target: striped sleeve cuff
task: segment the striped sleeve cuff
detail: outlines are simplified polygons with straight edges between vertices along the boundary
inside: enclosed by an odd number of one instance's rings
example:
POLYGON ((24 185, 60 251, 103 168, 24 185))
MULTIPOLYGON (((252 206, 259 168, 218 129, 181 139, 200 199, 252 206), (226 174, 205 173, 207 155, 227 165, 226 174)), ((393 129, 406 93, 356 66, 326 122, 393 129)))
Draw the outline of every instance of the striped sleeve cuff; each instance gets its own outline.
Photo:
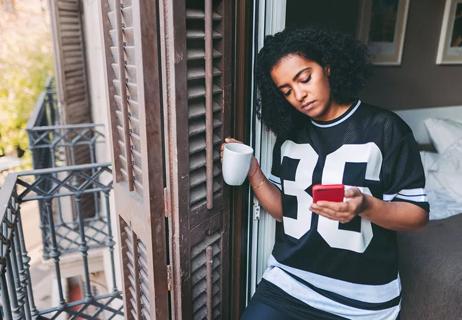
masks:
POLYGON ((403 189, 397 193, 393 194, 383 194, 383 201, 402 201, 412 203, 421 207, 428 211, 429 207, 428 200, 426 192, 424 188, 417 188, 413 189, 403 189))
POLYGON ((422 188, 418 188, 414 189, 404 189, 394 194, 383 194, 383 200, 386 201, 391 201, 396 199, 400 199, 405 200, 416 202, 426 202, 428 201, 426 193, 424 189, 422 188))
POLYGON ((268 179, 271 183, 277 187, 282 191, 281 180, 280 178, 271 174, 270 174, 268 178, 268 179))

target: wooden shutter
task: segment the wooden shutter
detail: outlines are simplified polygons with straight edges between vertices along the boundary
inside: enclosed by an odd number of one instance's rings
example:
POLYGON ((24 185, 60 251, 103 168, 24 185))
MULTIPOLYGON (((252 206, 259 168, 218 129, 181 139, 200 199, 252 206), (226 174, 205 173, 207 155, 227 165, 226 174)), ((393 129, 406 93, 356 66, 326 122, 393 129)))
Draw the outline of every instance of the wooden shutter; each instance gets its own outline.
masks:
POLYGON ((222 181, 219 146, 229 129, 231 103, 232 33, 232 15, 233 1, 217 0, 164 0, 161 24, 164 48, 163 62, 166 84, 164 109, 169 142, 167 149, 169 170, 168 192, 171 214, 171 261, 173 269, 173 312, 176 319, 225 319, 229 317, 229 208, 227 192, 222 181))
MULTIPOLYGON (((91 122, 91 116, 90 101, 88 91, 88 81, 86 69, 84 35, 84 28, 82 18, 82 8, 80 0, 49 0, 55 59, 56 86, 58 99, 61 108, 62 122, 66 124, 81 123, 86 123, 91 122)), ((80 155, 76 155, 76 163, 85 163, 79 160, 80 155)))
POLYGON ((161 117, 161 94, 157 16, 157 6, 155 1, 116 0, 102 0, 102 17, 104 34, 110 108, 110 127, 112 142, 115 183, 114 188, 120 238, 122 260, 125 315, 126 319, 168 319, 168 305, 165 216, 163 190, 164 190, 161 117))
MULTIPOLYGON (((92 122, 85 54, 84 24, 82 18, 83 13, 81 0, 49 0, 54 50, 57 98, 59 102, 60 114, 59 124, 75 124, 92 122)), ((95 162, 94 156, 95 152, 90 145, 76 145, 72 147, 58 148, 55 153, 64 152, 66 165, 84 164, 95 162)), ((95 216, 95 195, 86 194, 81 197, 81 209, 84 216, 88 217, 95 216)), ((72 132, 62 131, 64 143, 70 144, 75 136, 72 132)), ((72 209, 74 216, 77 216, 75 204, 72 209)))

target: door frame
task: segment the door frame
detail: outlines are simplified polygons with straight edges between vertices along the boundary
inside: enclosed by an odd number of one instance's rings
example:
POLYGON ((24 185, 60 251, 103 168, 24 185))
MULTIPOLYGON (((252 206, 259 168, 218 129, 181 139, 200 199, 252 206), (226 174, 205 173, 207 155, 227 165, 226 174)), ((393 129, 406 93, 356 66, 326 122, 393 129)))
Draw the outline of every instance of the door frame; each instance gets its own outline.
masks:
MULTIPOLYGON (((236 57, 234 70, 235 98, 234 122, 232 128, 232 133, 234 137, 251 145, 255 151, 255 155, 261 164, 263 170, 266 175, 270 173, 272 148, 275 140, 274 135, 269 132, 256 115, 256 86, 254 76, 255 58, 259 50, 263 45, 264 36, 282 30, 285 26, 286 0, 255 0, 251 1, 237 0, 235 13, 236 57)), ((232 259, 231 290, 231 319, 239 319, 240 315, 255 291, 256 285, 260 280, 262 274, 266 267, 267 258, 271 252, 274 242, 275 220, 261 208, 248 185, 237 188, 233 188, 230 199, 231 203, 231 255, 232 259)))
MULTIPOLYGON (((252 193, 249 198, 248 227, 247 231, 248 243, 248 253, 246 279, 246 305, 255 292, 257 284, 259 283, 266 268, 269 255, 270 255, 274 245, 276 221, 261 207, 257 199, 252 193)), ((266 35, 270 35, 283 30, 285 26, 286 8, 286 0, 254 0, 254 10, 255 14, 253 27, 252 66, 252 71, 255 67, 255 60, 258 52, 263 46, 264 39, 266 35)), ((253 71, 251 75, 251 105, 249 117, 252 119, 250 129, 252 145, 263 172, 268 177, 271 171, 272 157, 272 151, 275 141, 275 135, 269 131, 256 114, 256 106, 258 95, 253 71)))

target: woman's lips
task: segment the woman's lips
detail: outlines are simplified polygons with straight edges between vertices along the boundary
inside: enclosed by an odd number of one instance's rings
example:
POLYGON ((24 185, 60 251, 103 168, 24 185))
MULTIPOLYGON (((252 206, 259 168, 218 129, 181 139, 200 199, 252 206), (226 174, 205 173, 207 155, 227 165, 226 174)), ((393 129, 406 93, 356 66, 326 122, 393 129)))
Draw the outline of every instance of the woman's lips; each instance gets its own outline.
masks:
POLYGON ((314 99, 313 101, 311 101, 301 106, 303 107, 300 107, 304 110, 309 110, 312 106, 315 101, 314 99))

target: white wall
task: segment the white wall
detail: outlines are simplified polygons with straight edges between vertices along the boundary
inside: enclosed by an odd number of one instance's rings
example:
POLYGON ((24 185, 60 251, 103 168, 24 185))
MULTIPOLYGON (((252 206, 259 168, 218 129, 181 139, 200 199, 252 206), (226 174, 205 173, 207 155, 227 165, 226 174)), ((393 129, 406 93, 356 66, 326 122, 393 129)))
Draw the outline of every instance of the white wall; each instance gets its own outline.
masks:
POLYGON ((97 162, 106 162, 111 161, 111 151, 108 127, 108 99, 106 93, 106 79, 103 42, 101 28, 101 20, 99 7, 100 5, 100 0, 82 0, 84 13, 84 26, 87 66, 87 74, 89 81, 89 90, 91 101, 92 118, 94 123, 105 125, 104 131, 106 143, 100 144, 97 148, 97 162))
MULTIPOLYGON (((93 122, 97 124, 104 124, 105 143, 101 143, 97 145, 96 156, 98 162, 112 162, 112 152, 111 141, 109 133, 109 116, 108 118, 109 102, 107 92, 106 66, 104 56, 104 48, 102 28, 102 21, 100 4, 100 0, 82 0, 84 13, 84 26, 87 66, 87 71, 89 82, 89 89, 91 101, 91 106, 93 122)), ((117 216, 112 192, 110 200, 112 229, 114 239, 116 243, 115 254, 115 269, 118 289, 121 290, 121 267, 119 249, 119 239, 117 223, 117 216)), ((105 250, 104 263, 104 267, 108 289, 111 290, 111 273, 109 255, 108 250, 105 250)))

